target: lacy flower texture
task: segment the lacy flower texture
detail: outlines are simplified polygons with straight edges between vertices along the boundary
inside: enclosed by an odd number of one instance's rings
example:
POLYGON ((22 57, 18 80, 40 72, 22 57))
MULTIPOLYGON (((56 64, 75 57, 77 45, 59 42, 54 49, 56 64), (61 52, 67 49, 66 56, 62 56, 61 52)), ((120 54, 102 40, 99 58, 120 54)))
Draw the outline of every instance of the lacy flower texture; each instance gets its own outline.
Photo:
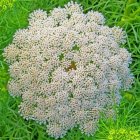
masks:
POLYGON ((131 54, 124 48, 119 48, 120 45, 125 43, 126 34, 120 27, 109 27, 104 25, 105 21, 104 16, 100 13, 96 11, 90 11, 84 14, 81 5, 70 1, 64 8, 59 7, 54 9, 47 14, 46 11, 40 10, 35 11, 29 15, 29 26, 25 29, 19 29, 14 35, 12 43, 5 48, 3 55, 6 61, 9 65, 9 71, 11 78, 9 81, 8 86, 9 93, 13 96, 21 96, 22 100, 21 104, 19 106, 19 112, 26 120, 31 119, 37 121, 38 123, 46 125, 47 132, 51 137, 60 138, 64 136, 68 131, 74 127, 79 127, 80 130, 87 135, 94 135, 100 117, 100 113, 103 113, 107 116, 114 116, 113 106, 119 104, 121 97, 119 93, 120 89, 126 90, 131 87, 133 80, 133 76, 130 72, 129 65, 131 62, 131 54))

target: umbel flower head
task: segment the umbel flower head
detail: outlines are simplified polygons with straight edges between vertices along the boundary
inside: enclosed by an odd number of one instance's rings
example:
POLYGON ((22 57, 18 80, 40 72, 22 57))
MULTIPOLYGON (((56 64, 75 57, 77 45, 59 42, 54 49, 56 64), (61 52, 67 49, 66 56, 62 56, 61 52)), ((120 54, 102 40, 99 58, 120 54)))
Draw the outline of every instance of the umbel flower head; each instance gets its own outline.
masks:
POLYGON ((113 115, 113 106, 119 104, 121 97, 119 92, 120 88, 125 90, 131 87, 133 81, 133 77, 128 67, 131 62, 131 54, 124 48, 118 47, 125 42, 125 33, 120 27, 114 27, 110 28, 104 24, 105 20, 101 13, 94 11, 90 11, 85 14, 80 4, 70 2, 63 8, 55 8, 48 14, 42 10, 37 10, 30 14, 29 19, 29 26, 25 29, 21 29, 16 32, 13 38, 13 42, 5 48, 3 54, 9 66, 9 71, 11 78, 8 84, 9 93, 13 96, 21 96, 22 100, 21 104, 19 106, 19 112, 26 120, 31 119, 47 125, 47 133, 51 136, 57 138, 63 137, 69 129, 78 126, 81 131, 87 135, 93 135, 97 128, 98 121, 100 117, 100 113, 103 112, 108 116, 113 115))

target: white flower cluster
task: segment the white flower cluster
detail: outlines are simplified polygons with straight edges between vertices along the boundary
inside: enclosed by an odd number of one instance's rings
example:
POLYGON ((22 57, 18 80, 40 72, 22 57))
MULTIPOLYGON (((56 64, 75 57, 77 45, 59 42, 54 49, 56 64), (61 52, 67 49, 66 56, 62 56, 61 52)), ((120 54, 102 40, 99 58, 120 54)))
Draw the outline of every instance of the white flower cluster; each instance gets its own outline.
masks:
POLYGON ((121 89, 126 89, 130 88, 133 81, 133 77, 128 67, 131 62, 131 54, 124 48, 118 47, 125 42, 125 34, 121 28, 115 27, 110 28, 104 25, 105 19, 101 13, 94 11, 90 11, 85 14, 82 8, 78 3, 70 2, 63 8, 54 8, 48 15, 45 11, 37 10, 30 14, 28 29, 20 29, 14 35, 12 44, 5 48, 3 54, 7 62, 10 66, 9 70, 11 77, 8 86, 9 91, 12 96, 22 96, 22 102, 19 107, 21 115, 26 119, 33 119, 40 123, 43 123, 47 125, 47 131, 49 135, 56 138, 60 138, 64 136, 68 130, 78 125, 82 132, 88 135, 93 135, 97 127, 97 125, 101 112, 103 112, 107 115, 112 115, 114 104, 119 104, 121 98, 119 91, 121 89))

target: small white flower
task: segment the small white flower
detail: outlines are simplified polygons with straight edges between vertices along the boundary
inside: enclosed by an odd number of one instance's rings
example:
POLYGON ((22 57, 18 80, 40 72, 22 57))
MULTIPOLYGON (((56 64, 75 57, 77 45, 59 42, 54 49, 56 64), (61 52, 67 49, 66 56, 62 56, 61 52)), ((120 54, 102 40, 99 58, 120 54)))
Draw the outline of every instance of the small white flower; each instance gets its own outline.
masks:
POLYGON ((22 101, 19 107, 19 111, 23 118, 34 120, 41 124, 43 123, 47 125, 47 131, 50 136, 57 138, 61 138, 66 134, 68 130, 78 125, 81 131, 87 135, 93 135, 97 128, 97 123, 100 117, 100 112, 104 112, 108 116, 110 114, 114 117, 116 113, 110 113, 109 109, 113 109, 114 104, 119 105, 121 97, 119 93, 120 89, 126 89, 130 88, 133 82, 133 76, 130 72, 129 65, 132 61, 130 53, 124 48, 118 47, 125 42, 126 35, 122 29, 118 27, 109 28, 108 26, 104 26, 105 20, 104 16, 100 13, 96 11, 90 11, 84 14, 81 5, 72 1, 62 8, 55 8, 48 14, 42 10, 36 10, 29 15, 29 25, 27 29, 21 29, 16 32, 13 38, 13 42, 4 49, 3 55, 9 66, 9 71, 11 78, 8 84, 8 89, 11 96, 21 96, 22 101))

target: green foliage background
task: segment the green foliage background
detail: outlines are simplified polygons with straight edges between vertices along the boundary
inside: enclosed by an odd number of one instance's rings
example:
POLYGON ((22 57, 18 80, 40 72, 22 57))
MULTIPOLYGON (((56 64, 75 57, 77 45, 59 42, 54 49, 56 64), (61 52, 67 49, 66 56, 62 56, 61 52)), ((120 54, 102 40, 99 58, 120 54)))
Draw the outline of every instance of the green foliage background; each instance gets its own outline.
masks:
MULTIPOLYGON (((110 26, 119 26, 125 29, 128 35, 127 39, 127 43, 123 47, 127 48, 132 54, 133 62, 130 67, 135 77, 135 82, 130 90, 126 92, 123 91, 121 92, 123 97, 120 107, 115 108, 118 114, 115 120, 103 118, 100 121, 98 130, 94 137, 88 137, 83 134, 76 128, 68 132, 68 134, 61 140, 140 140, 140 77, 140 0, 75 0, 79 3, 81 3, 84 8, 84 12, 91 10, 95 10, 99 11, 103 13, 106 19, 106 24, 110 26), (125 138, 123 131, 124 130, 126 134, 132 132, 132 135, 129 136, 129 138, 125 138), (112 134, 113 130, 116 132, 112 134)), ((18 104, 20 103, 20 99, 14 99, 9 95, 6 87, 8 79, 9 79, 8 68, 2 56, 3 48, 7 46, 12 40, 14 34, 16 30, 20 28, 24 28, 28 26, 28 17, 29 13, 36 9, 43 9, 49 12, 53 8, 58 6, 62 6, 70 0, 12 0, 14 1, 6 0, 0 0, 0 140, 53 140, 53 138, 50 138, 45 131, 45 127, 42 126, 33 121, 25 121, 18 113, 18 104), (6 4, 6 8, 1 8, 6 4), (9 5, 8 3, 12 3, 9 5)))

